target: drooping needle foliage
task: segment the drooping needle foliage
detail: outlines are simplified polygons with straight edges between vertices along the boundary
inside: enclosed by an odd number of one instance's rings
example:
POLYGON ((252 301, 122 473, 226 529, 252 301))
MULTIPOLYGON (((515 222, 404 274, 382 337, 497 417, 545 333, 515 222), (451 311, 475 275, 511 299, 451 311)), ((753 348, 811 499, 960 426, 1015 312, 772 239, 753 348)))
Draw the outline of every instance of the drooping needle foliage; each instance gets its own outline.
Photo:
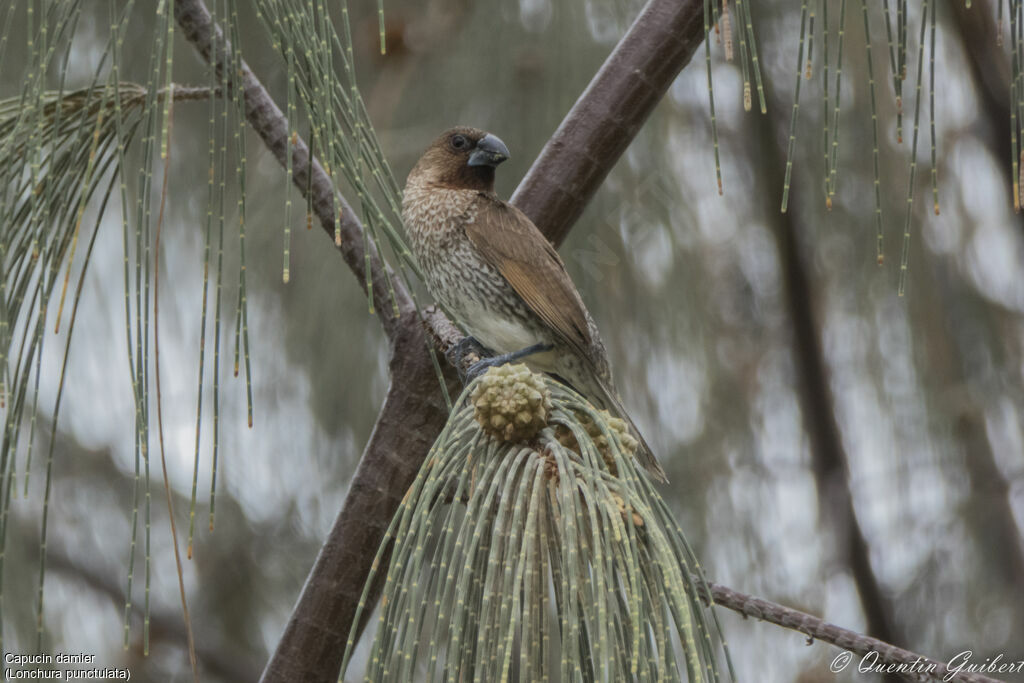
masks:
MULTIPOLYGON (((480 384, 490 380, 493 370, 467 387, 391 524, 373 570, 386 575, 376 630, 364 680, 490 680, 684 680, 719 680, 718 649, 722 633, 700 597, 704 594, 701 568, 669 510, 633 457, 621 424, 560 383, 537 374, 527 379, 551 398, 545 426, 531 438, 503 441, 481 427, 482 412, 480 384), (392 545, 389 565, 381 564, 385 548, 392 545)), ((374 607, 365 603, 373 578, 371 573, 360 611, 374 607)), ((346 667, 354 645, 350 636, 346 667)))
MULTIPOLYGON (((64 94, 45 91, 32 98, 19 97, 0 102, 0 155, 8 161, 0 171, 0 355, 3 361, 0 395, 4 418, 4 431, 0 449, 0 549, 4 545, 12 497, 28 491, 34 447, 42 353, 47 323, 58 329, 64 323, 69 345, 77 306, 77 292, 68 317, 63 311, 73 266, 79 269, 79 289, 89 261, 102 212, 86 221, 86 207, 96 200, 104 209, 113 194, 120 140, 131 140, 142 121, 140 104, 147 98, 144 89, 125 85, 117 91, 91 88, 64 94), (19 468, 23 473, 22 491, 16 484, 19 468)), ((54 442, 51 438, 45 468, 44 520, 48 506, 54 442)), ((58 386, 64 384, 62 369, 58 386)), ((0 550, 0 576, 3 554, 0 550)), ((40 614, 42 597, 40 578, 40 614)))

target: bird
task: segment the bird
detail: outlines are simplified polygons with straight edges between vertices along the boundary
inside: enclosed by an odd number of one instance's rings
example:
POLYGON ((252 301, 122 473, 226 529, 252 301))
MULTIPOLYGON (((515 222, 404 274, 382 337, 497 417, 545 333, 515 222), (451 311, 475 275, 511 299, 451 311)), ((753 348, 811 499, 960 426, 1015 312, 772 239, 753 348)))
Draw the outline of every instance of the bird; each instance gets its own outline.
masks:
POLYGON ((626 421, 638 442, 637 460, 659 481, 668 481, 663 470, 624 407, 612 380, 608 357, 597 328, 555 248, 524 213, 499 197, 494 190, 495 168, 510 157, 509 149, 498 137, 481 129, 460 126, 448 130, 434 140, 411 170, 403 192, 402 217, 410 245, 430 294, 477 343, 496 355, 471 367, 471 376, 493 365, 521 359, 531 368, 555 376, 595 404, 626 421))

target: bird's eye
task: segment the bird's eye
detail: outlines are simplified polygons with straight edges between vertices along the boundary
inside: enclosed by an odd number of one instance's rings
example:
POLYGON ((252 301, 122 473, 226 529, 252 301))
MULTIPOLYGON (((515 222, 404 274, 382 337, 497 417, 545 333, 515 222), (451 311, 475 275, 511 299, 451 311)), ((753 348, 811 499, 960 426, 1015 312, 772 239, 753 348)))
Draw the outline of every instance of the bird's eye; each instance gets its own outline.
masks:
POLYGON ((463 149, 467 147, 469 143, 465 136, 460 134, 452 137, 451 140, 451 146, 455 149, 463 149))

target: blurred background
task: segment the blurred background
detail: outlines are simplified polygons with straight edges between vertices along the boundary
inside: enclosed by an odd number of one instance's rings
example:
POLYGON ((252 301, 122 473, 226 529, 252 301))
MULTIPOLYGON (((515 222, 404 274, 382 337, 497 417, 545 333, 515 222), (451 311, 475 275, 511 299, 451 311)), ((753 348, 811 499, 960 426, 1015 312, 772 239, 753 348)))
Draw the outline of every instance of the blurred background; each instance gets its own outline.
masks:
MULTIPOLYGON (((741 71, 711 45, 725 196, 717 195, 703 49, 683 71, 560 249, 605 339, 627 405, 668 472, 672 484, 662 488, 712 581, 813 613, 944 661, 968 649, 975 660, 1024 660, 1024 222, 1014 211, 1010 192, 1009 41, 999 42, 994 2, 939 2, 936 41, 935 121, 941 215, 932 212, 927 102, 923 102, 906 296, 896 294, 907 201, 911 125, 898 143, 883 16, 872 13, 886 263, 876 265, 870 100, 861 7, 847 7, 837 187, 830 212, 825 204, 819 33, 811 80, 803 82, 788 213, 779 212, 797 64, 800 10, 791 0, 761 0, 752 6, 768 113, 743 111, 741 71)), ((294 211, 290 284, 280 283, 285 191, 284 172, 253 135, 248 136, 247 257, 255 423, 247 429, 244 380, 222 372, 216 531, 208 533, 210 444, 203 436, 194 559, 185 563, 185 581, 204 681, 255 681, 279 637, 320 545, 339 509, 387 386, 387 344, 357 284, 321 230, 305 231, 304 211, 294 211)), ((376 3, 351 3, 358 75, 369 113, 400 183, 432 137, 453 124, 477 125, 501 136, 513 153, 498 175, 498 193, 507 197, 642 5, 602 0, 388 0, 385 9, 388 54, 379 55, 376 3)), ((49 527, 44 623, 46 651, 95 653, 99 665, 131 667, 136 682, 190 679, 163 486, 154 472, 151 655, 140 658, 141 617, 134 620, 129 651, 122 649, 122 617, 131 520, 133 403, 125 349, 120 216, 115 209, 103 223, 83 293, 58 423, 49 527)), ((186 527, 193 464, 202 282, 207 106, 177 104, 162 263, 161 352, 164 430, 179 536, 186 527)), ((827 670, 839 649, 723 611, 721 618, 742 681, 862 681, 871 675, 827 670)), ((7 652, 33 652, 44 457, 33 462, 28 498, 14 501, 5 562, 4 637, 7 652)), ((68 88, 87 84, 106 41, 107 8, 85 4, 71 55, 68 88)), ((242 54, 281 104, 285 100, 285 69, 251 9, 242 15, 242 54)), ((64 343, 62 331, 44 349, 40 412, 46 447, 64 343)), ((138 7, 133 41, 125 42, 125 80, 145 82, 151 9, 138 7)), ((24 42, 12 39, 0 75, 0 97, 18 95, 26 55, 24 42)), ((175 82, 206 84, 204 64, 178 36, 175 82)), ((225 276, 223 358, 231 358, 236 282, 225 276)), ((915 77, 920 8, 909 5, 909 80, 915 77)), ((230 239, 226 259, 237 262, 237 246, 230 239)), ((833 46, 838 12, 830 1, 833 46)), ((26 18, 17 11, 12 37, 26 18)))

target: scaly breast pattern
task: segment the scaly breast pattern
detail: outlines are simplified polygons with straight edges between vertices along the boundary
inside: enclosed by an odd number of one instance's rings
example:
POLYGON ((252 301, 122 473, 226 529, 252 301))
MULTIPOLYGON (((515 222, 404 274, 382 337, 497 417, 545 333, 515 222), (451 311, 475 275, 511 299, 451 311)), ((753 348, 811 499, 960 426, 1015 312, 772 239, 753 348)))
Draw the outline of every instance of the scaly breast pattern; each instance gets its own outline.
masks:
POLYGON ((412 247, 424 273, 426 284, 432 295, 477 340, 497 353, 510 353, 542 341, 550 342, 550 334, 496 269, 482 259, 465 232, 465 226, 476 220, 475 202, 478 192, 469 190, 456 190, 433 186, 413 186, 406 187, 403 203, 403 217, 412 247))

